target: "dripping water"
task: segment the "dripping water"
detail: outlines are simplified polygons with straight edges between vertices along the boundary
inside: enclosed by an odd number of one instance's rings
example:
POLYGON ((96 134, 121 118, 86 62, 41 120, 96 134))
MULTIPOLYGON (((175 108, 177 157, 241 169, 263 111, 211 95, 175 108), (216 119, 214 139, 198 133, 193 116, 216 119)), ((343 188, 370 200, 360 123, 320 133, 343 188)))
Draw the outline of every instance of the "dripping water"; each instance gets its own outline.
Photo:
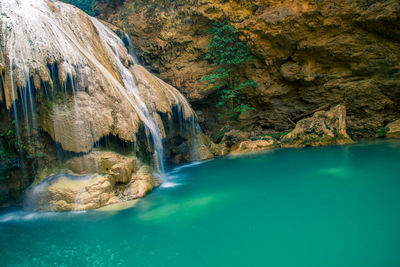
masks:
MULTIPOLYGON (((17 138, 17 148, 20 164, 21 162, 21 167, 23 179, 27 178, 27 173, 23 151, 22 139, 21 135, 19 119, 18 114, 17 101, 13 101, 12 106, 14 118, 15 133, 17 138)), ((12 49, 10 54, 9 61, 9 73, 12 97, 13 100, 17 99, 15 93, 16 92, 14 83, 13 62, 13 51, 12 49)), ((24 184, 26 182, 23 180, 24 184)))
POLYGON ((129 55, 131 56, 134 63, 135 64, 140 64, 137 56, 136 53, 135 49, 134 49, 132 41, 128 34, 124 34, 124 38, 123 41, 126 42, 128 50, 129 55))
POLYGON ((125 96, 135 109, 140 114, 145 118, 141 120, 144 122, 146 136, 150 135, 153 144, 154 154, 158 171, 157 175, 164 181, 165 168, 164 165, 164 155, 161 131, 154 119, 154 114, 149 112, 149 110, 144 102, 141 98, 136 86, 134 78, 130 72, 122 63, 118 54, 118 44, 124 43, 116 35, 96 20, 91 20, 97 28, 101 38, 105 43, 107 47, 114 48, 109 50, 114 56, 125 88, 120 88, 121 93, 125 96), (112 39, 108 36, 114 37, 112 39), (126 93, 124 89, 127 89, 126 93))

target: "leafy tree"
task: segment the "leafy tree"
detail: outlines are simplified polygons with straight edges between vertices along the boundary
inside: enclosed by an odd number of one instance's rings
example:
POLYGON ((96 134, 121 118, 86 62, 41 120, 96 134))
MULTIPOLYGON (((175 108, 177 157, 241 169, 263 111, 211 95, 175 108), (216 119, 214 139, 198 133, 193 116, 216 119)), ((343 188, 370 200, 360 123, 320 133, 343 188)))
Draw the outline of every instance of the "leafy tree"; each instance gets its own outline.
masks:
POLYGON ((245 88, 253 87, 254 88, 258 86, 258 83, 253 80, 242 80, 240 77, 240 67, 247 63, 252 62, 252 56, 245 43, 241 42, 239 38, 239 34, 235 26, 224 23, 214 23, 211 31, 214 35, 210 43, 207 48, 207 52, 204 58, 214 65, 219 67, 212 73, 201 80, 215 89, 220 97, 217 106, 225 110, 225 111, 231 120, 235 120, 241 114, 246 114, 250 110, 254 110, 256 109, 240 101, 239 96, 245 88))

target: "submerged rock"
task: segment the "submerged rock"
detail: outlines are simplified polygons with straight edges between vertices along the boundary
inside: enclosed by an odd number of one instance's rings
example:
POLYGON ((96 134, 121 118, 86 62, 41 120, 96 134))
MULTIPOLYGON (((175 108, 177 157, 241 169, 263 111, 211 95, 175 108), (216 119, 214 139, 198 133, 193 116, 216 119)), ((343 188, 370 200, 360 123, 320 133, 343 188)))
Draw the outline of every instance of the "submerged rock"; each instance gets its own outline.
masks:
POLYGON ((310 118, 306 118, 299 121, 296 125, 295 129, 281 138, 282 146, 285 147, 319 146, 338 144, 345 144, 353 142, 346 131, 346 108, 342 105, 338 105, 327 111, 318 111, 310 118))

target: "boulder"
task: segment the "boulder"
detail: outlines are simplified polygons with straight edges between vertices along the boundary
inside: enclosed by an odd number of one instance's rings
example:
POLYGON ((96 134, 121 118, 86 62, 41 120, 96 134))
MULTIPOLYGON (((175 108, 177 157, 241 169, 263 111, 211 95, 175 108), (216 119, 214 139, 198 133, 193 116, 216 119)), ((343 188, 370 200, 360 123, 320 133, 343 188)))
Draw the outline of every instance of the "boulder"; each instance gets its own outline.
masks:
POLYGON ((250 134, 239 130, 233 129, 224 134, 222 138, 221 143, 225 144, 226 146, 230 147, 236 143, 248 140, 250 134))
POLYGON ((100 173, 98 174, 108 175, 113 178, 115 182, 120 183, 128 183, 133 173, 139 170, 140 164, 139 160, 134 156, 124 156, 120 154, 110 151, 94 151, 86 155, 74 157, 70 159, 66 162, 66 168, 77 174, 100 173))
POLYGON ((342 105, 338 105, 327 111, 318 111, 310 118, 306 118, 299 121, 296 125, 295 129, 286 135, 281 137, 281 142, 283 147, 320 146, 338 144, 347 144, 353 142, 346 131, 346 108, 342 105))
POLYGON ((264 150, 275 148, 277 144, 277 141, 270 137, 269 137, 257 140, 248 140, 237 143, 232 146, 230 154, 238 154, 242 153, 259 151, 264 150))
POLYGON ((387 137, 394 138, 400 138, 400 119, 397 120, 388 124, 387 126, 388 130, 386 134, 387 137))
POLYGON ((131 182, 126 186, 122 196, 123 196, 124 200, 129 200, 143 197, 144 196, 149 192, 153 190, 152 189, 160 184, 158 180, 151 174, 150 170, 147 166, 143 166, 132 178, 131 182))
POLYGON ((199 132, 195 139, 184 142, 179 145, 172 148, 170 152, 173 156, 170 157, 171 162, 176 163, 188 162, 198 160, 205 160, 210 159, 215 157, 213 156, 220 156, 225 155, 229 152, 225 144, 216 144, 210 140, 210 138, 203 133, 199 132))
POLYGON ((51 211, 71 211, 96 209, 108 205, 143 197, 155 187, 161 183, 152 174, 149 167, 144 165, 135 173, 131 174, 130 179, 123 184, 121 180, 117 180, 111 175, 90 174, 84 175, 79 175, 68 173, 61 173, 56 175, 50 176, 28 189, 25 198, 24 208, 28 210, 51 211))
POLYGON ((210 138, 206 135, 202 133, 199 133, 197 137, 197 143, 200 144, 199 149, 200 151, 201 147, 207 148, 214 156, 222 156, 227 154, 228 152, 228 150, 225 144, 221 143, 222 144, 216 144, 210 140, 210 138))
POLYGON ((118 199, 115 195, 112 184, 109 177, 101 175, 87 175, 83 176, 73 175, 66 173, 62 173, 47 178, 36 185, 27 190, 24 206, 28 210, 51 211, 60 211, 85 210, 98 208, 106 205, 118 202, 118 199))
POLYGON ((96 209, 105 206, 143 197, 145 195, 160 184, 159 180, 152 174, 149 166, 141 164, 135 156, 131 155, 124 155, 109 151, 93 151, 86 155, 72 157, 63 164, 55 167, 49 173, 49 169, 44 169, 43 173, 39 173, 37 177, 45 177, 42 179, 38 178, 27 191, 24 203, 24 208, 29 210, 52 211, 63 211, 96 209))

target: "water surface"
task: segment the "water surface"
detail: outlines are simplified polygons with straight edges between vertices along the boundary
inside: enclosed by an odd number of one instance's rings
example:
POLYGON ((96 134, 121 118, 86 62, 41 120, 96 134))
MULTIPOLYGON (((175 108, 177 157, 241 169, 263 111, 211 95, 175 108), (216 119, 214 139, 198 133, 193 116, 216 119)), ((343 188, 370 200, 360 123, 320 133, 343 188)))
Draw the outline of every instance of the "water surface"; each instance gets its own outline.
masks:
POLYGON ((333 147, 273 150, 266 153, 226 158, 175 168, 169 174, 169 181, 129 209, 116 212, 44 213, 28 213, 20 211, 7 211, 0 214, 0 266, 332 266, 400 266, 400 141, 383 141, 379 142, 333 147))

